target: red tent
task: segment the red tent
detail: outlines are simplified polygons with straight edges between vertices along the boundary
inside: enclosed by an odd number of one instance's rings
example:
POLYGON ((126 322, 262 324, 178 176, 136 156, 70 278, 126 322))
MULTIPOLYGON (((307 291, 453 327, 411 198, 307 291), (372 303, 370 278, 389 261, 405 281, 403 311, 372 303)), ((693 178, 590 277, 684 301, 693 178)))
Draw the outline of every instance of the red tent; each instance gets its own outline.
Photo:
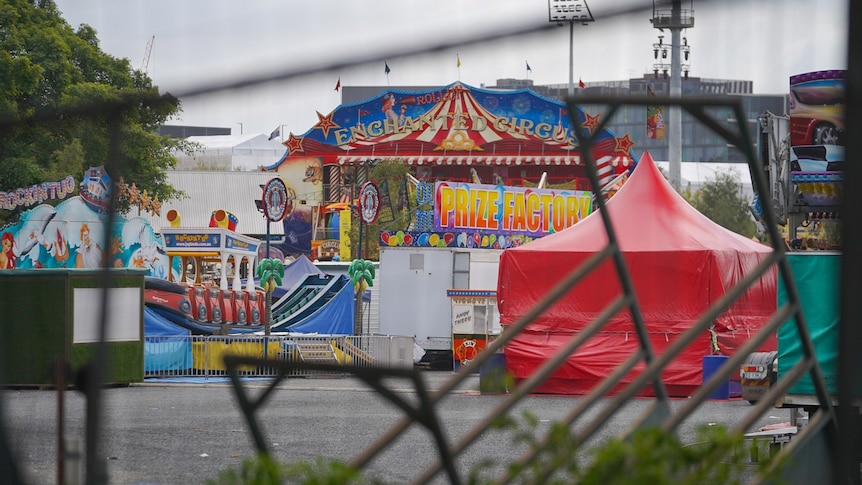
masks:
MULTIPOLYGON (((676 193, 657 168, 649 154, 645 154, 630 178, 606 206, 631 275, 638 300, 655 354, 659 355, 713 303, 771 252, 771 248, 725 229, 701 214, 676 193)), ((498 305, 503 326, 511 325, 532 308, 553 286, 608 242, 603 223, 597 212, 568 229, 503 252, 499 266, 498 305)), ((583 281, 532 323, 505 347, 507 366, 517 380, 526 378, 575 334, 591 323, 612 300, 623 293, 612 260, 606 260, 583 281)), ((595 336, 577 350, 538 391, 566 394, 585 394, 637 349, 638 340, 630 313, 626 310, 618 314, 595 336)), ((721 354, 730 355, 765 323, 776 307, 776 278, 774 268, 715 321, 714 329, 721 354)), ((703 357, 714 352, 710 333, 706 332, 666 367, 662 377, 672 397, 688 397, 702 383, 703 357)), ((775 350, 774 337, 760 350, 775 350)), ((619 384, 630 382, 635 376, 629 374, 619 384)), ((652 394, 652 387, 647 387, 640 394, 652 394)))

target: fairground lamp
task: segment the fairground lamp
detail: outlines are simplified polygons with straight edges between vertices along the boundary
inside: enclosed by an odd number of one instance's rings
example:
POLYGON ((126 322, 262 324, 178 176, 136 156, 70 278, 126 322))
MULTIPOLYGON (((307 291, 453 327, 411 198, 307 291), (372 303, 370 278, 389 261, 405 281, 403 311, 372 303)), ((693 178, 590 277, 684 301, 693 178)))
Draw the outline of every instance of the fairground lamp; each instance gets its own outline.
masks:
POLYGON ((587 4, 586 0, 548 0, 549 12, 549 22, 555 23, 561 26, 568 21, 570 28, 569 74, 568 95, 572 96, 574 93, 573 55, 574 47, 574 41, 573 37, 574 25, 576 22, 586 25, 594 20, 587 4))

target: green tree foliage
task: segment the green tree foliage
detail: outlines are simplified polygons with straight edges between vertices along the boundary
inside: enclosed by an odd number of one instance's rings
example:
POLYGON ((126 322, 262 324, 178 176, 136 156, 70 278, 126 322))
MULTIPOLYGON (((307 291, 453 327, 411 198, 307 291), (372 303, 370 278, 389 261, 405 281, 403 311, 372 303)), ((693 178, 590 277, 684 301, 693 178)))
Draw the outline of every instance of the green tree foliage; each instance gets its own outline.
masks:
MULTIPOLYGON (((76 31, 65 22, 52 0, 6 0, 0 4, 0 146, 0 190, 7 191, 70 175, 78 179, 89 166, 104 165, 115 180, 122 178, 164 201, 177 196, 178 192, 167 184, 166 170, 176 165, 173 150, 186 150, 185 142, 162 137, 156 133, 158 127, 181 110, 179 100, 169 94, 161 95, 145 73, 132 68, 128 59, 117 59, 101 51, 95 29, 83 23, 76 31), (110 153, 112 135, 117 142, 114 153, 110 153)), ((0 210, 0 219, 7 219, 11 215, 0 210)), ((129 206, 122 204, 120 210, 126 210, 129 206)))
MULTIPOLYGON (((375 260, 379 260, 379 235, 381 231, 398 231, 407 229, 412 217, 411 208, 415 208, 415 202, 410 205, 406 204, 399 210, 399 188, 404 178, 410 171, 409 166, 400 159, 384 159, 371 169, 370 179, 380 187, 385 180, 388 190, 393 218, 390 222, 383 223, 379 220, 373 224, 363 226, 363 255, 354 253, 354 257, 375 260)), ((350 236, 352 241, 359 241, 359 217, 354 217, 350 236)))
POLYGON ((710 178, 697 192, 691 193, 690 189, 685 190, 682 194, 691 205, 714 222, 732 231, 747 237, 754 237, 756 233, 756 225, 751 216, 748 205, 749 201, 739 195, 740 182, 733 171, 729 171, 717 171, 714 177, 710 178))

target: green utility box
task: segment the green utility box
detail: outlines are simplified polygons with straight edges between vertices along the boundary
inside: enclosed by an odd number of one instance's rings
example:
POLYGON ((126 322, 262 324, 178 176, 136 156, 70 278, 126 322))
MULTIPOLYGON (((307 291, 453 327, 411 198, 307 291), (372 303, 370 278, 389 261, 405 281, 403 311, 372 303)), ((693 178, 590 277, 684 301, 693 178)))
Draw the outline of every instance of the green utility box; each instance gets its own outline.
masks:
POLYGON ((49 372, 59 358, 63 358, 74 372, 94 358, 100 335, 104 297, 107 292, 106 362, 102 373, 105 384, 123 384, 143 381, 144 370, 143 331, 143 311, 144 271, 125 269, 108 269, 108 276, 101 270, 71 269, 45 269, 41 270, 0 270, 0 385, 53 385, 49 372))

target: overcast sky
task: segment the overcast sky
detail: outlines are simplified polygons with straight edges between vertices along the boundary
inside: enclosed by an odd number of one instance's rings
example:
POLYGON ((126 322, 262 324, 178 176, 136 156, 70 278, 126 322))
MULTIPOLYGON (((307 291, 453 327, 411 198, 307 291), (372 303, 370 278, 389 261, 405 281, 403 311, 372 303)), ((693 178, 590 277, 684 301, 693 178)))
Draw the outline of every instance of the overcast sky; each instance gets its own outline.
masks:
MULTIPOLYGON (((284 132, 304 133, 317 121, 316 110, 326 115, 340 103, 340 95, 333 89, 340 76, 342 85, 387 85, 383 61, 326 71, 318 68, 385 55, 390 68, 389 85, 441 86, 458 80, 474 86, 494 85, 498 78, 526 78, 526 61, 533 71, 528 76, 538 84, 566 84, 569 77, 569 26, 484 44, 459 45, 460 41, 490 33, 548 25, 548 0, 436 0, 428 3, 409 0, 317 0, 55 0, 65 19, 74 28, 84 22, 97 30, 102 50, 116 57, 127 57, 136 68, 142 66, 148 41, 155 36, 147 71, 161 90, 182 96, 183 113, 173 124, 227 127, 238 133, 267 133, 284 124, 284 132), (260 86, 187 97, 181 94, 224 83, 268 75, 316 71, 260 86), (455 47, 400 58, 393 54, 453 43, 455 47), (456 65, 456 54, 461 60, 460 71, 456 65)), ((753 80, 755 94, 786 93, 790 75, 817 70, 846 68, 847 0, 695 0, 683 1, 683 8, 694 8, 695 27, 684 32, 691 47, 691 75, 705 78, 753 80)), ((596 22, 575 28, 574 78, 585 83, 629 79, 652 71, 654 42, 661 33, 650 24, 651 0, 587 0, 596 22), (644 10, 628 15, 611 15, 618 10, 643 6, 644 10)))

